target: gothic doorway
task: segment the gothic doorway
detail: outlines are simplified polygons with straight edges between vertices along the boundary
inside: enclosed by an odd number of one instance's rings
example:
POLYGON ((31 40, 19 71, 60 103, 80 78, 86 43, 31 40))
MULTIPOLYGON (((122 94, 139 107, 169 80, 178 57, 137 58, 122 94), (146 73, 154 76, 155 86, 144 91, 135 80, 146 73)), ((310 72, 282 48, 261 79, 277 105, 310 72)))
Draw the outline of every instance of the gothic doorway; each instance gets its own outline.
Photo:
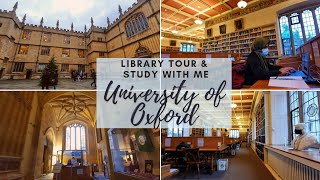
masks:
POLYGON ((31 79, 32 75, 32 69, 27 69, 26 75, 26 79, 31 79))
POLYGON ((52 161, 53 148, 53 144, 52 141, 50 141, 46 136, 44 144, 43 159, 43 174, 46 174, 51 173, 52 161))

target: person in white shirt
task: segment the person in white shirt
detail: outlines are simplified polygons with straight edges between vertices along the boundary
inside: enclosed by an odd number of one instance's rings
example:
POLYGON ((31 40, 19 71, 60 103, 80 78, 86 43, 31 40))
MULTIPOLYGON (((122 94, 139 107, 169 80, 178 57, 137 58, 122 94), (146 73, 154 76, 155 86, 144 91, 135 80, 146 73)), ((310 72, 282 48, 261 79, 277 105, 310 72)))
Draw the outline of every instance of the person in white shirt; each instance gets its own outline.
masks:
POLYGON ((308 132, 304 123, 299 123, 294 126, 295 128, 295 134, 299 135, 294 139, 292 144, 294 149, 297 150, 304 150, 309 148, 313 146, 318 144, 317 138, 313 135, 309 133, 308 132))

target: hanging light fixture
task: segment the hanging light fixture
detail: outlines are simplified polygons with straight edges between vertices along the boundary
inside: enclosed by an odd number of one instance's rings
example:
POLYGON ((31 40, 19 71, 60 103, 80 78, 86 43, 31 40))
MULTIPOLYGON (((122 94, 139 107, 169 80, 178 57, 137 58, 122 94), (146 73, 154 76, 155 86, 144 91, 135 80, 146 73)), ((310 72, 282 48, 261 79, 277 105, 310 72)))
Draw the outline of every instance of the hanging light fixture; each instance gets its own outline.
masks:
POLYGON ((237 4, 237 6, 241 9, 242 9, 246 8, 247 4, 247 2, 243 0, 240 0, 237 4))
POLYGON ((199 19, 199 15, 198 14, 198 19, 197 19, 193 22, 196 22, 194 23, 200 25, 204 22, 203 21, 199 19))
POLYGON ((189 39, 188 43, 192 43, 193 41, 191 39, 191 35, 190 37, 190 41, 189 39))
POLYGON ((175 25, 175 29, 171 31, 173 34, 177 34, 179 32, 176 30, 176 26, 175 25))

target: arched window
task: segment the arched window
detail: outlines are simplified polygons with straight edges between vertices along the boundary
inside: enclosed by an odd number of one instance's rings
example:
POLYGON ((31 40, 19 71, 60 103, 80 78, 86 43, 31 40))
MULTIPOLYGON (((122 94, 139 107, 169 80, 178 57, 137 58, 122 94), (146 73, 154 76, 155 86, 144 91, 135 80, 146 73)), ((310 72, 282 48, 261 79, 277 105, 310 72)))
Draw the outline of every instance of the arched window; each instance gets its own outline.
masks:
POLYGON ((302 45, 320 33, 319 31, 320 25, 320 7, 315 8, 311 8, 298 10, 294 12, 289 12, 286 14, 282 14, 279 19, 283 49, 284 55, 293 55, 297 53, 296 50, 302 45))
POLYGON ((149 27, 148 22, 145 16, 143 14, 142 19, 143 19, 143 23, 144 23, 146 28, 148 28, 149 27))
POLYGON ((137 13, 135 14, 129 18, 125 24, 127 37, 129 38, 137 34, 142 32, 148 28, 149 28, 148 22, 147 19, 143 13, 137 13))
POLYGON ((135 18, 132 18, 131 22, 132 22, 134 29, 134 33, 136 34, 140 31, 138 31, 136 23, 135 18))
POLYGON ((86 127, 80 124, 75 123, 66 127, 65 132, 65 150, 86 150, 86 127))
POLYGON ((138 31, 140 32, 142 29, 140 25, 141 22, 139 21, 137 17, 136 16, 135 21, 137 24, 138 31))
POLYGON ((128 23, 126 26, 126 33, 129 37, 130 35, 130 31, 128 23))
POLYGON ((127 23, 129 24, 130 31, 130 33, 131 31, 130 36, 132 36, 134 35, 134 31, 133 26, 131 22, 127 23))

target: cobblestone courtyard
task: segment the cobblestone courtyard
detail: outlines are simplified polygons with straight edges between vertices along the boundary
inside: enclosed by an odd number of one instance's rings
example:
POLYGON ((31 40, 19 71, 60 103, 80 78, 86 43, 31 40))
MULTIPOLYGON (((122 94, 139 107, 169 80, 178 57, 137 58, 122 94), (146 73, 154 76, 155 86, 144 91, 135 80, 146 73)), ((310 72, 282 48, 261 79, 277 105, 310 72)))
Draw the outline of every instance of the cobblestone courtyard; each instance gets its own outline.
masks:
MULTIPOLYGON (((0 90, 4 90, 8 89, 13 90, 42 90, 42 86, 39 86, 39 82, 40 80, 36 79, 38 80, 0 80, 0 90)), ((90 86, 90 84, 94 81, 91 79, 87 79, 79 81, 73 81, 73 79, 59 79, 58 85, 56 90, 94 90, 95 88, 90 86)), ((52 85, 51 87, 50 85, 49 90, 54 90, 52 85)))

